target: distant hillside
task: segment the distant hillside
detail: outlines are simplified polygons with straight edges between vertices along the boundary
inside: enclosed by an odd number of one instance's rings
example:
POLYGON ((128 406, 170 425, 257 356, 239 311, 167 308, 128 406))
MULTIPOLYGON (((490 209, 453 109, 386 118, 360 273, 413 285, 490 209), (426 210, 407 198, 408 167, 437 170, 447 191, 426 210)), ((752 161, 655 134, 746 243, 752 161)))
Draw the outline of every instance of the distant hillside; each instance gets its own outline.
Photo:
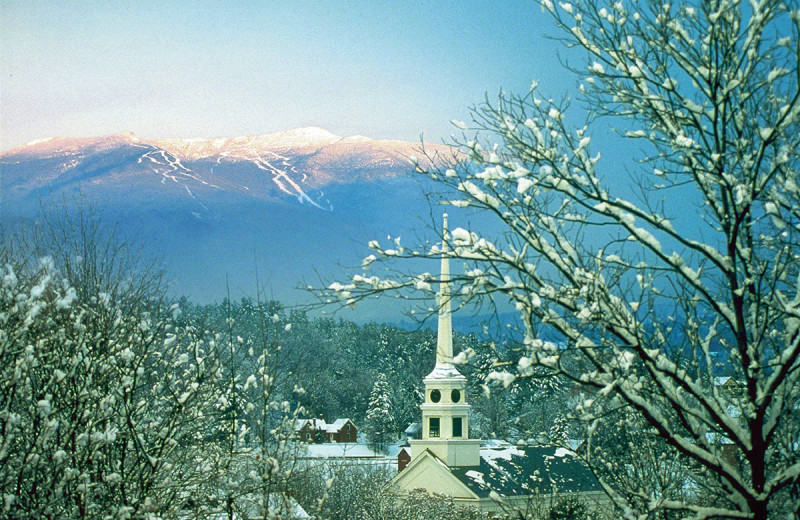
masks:
MULTIPOLYGON (((428 205, 420 183, 426 180, 414 174, 409 157, 420 155, 419 143, 373 140, 359 136, 342 138, 319 128, 305 128, 272 134, 231 138, 143 140, 129 133, 95 138, 55 138, 39 140, 0 154, 3 227, 9 229, 35 218, 41 207, 52 208, 58 201, 86 200, 100 207, 109 221, 118 224, 126 239, 144 242, 145 252, 160 257, 166 264, 176 294, 186 294, 203 302, 225 296, 227 276, 233 297, 255 293, 256 277, 273 292, 271 296, 293 302, 300 296, 290 288, 323 277, 340 276, 339 264, 356 267, 368 252, 366 245, 370 239, 409 234, 430 225, 428 205)), ((446 156, 452 152, 446 146, 426 145, 426 151, 446 156)))

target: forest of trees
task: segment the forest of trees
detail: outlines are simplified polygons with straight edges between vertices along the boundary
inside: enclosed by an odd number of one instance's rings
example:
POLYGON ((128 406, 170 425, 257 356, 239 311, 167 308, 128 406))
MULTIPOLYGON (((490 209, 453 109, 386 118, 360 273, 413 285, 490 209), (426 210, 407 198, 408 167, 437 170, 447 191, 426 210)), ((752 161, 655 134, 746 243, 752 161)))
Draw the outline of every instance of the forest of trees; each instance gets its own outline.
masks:
MULTIPOLYGON (((310 318, 306 312, 286 310, 278 301, 260 303, 247 297, 236 302, 225 299, 218 303, 196 306, 184 300, 180 306, 184 319, 203 323, 209 330, 222 330, 231 316, 236 321, 236 335, 253 340, 260 334, 259 315, 278 316, 281 330, 277 382, 280 394, 289 396, 296 385, 304 390, 294 398, 309 417, 321 417, 329 421, 338 418, 350 418, 364 431, 373 431, 382 444, 396 440, 411 423, 420 420, 419 405, 422 401, 422 380, 434 367, 437 333, 429 327, 401 327, 378 323, 357 324, 349 321, 327 317, 310 318), (374 414, 375 422, 370 421, 370 410, 381 411, 374 414)), ((555 377, 544 377, 535 385, 513 386, 507 393, 487 394, 482 387, 490 383, 477 362, 480 353, 487 364, 493 363, 499 352, 513 352, 515 344, 508 341, 501 346, 472 334, 455 334, 455 351, 468 350, 475 353, 474 363, 462 369, 471 376, 472 427, 478 436, 525 438, 546 432, 568 400, 574 400, 563 380, 555 377)), ((238 362, 244 371, 254 369, 252 357, 242 348, 238 362)))
MULTIPOLYGON (((298 462, 297 451, 303 448, 293 429, 294 419, 307 417, 352 418, 378 449, 394 442, 410 423, 419 420, 422 379, 434 366, 436 332, 428 328, 404 329, 384 324, 357 324, 285 309, 279 302, 247 298, 202 305, 166 296, 159 269, 144 261, 88 211, 45 216, 41 225, 2 243, 0 262, 4 267, 0 287, 0 407, 0 463, 4 513, 13 517, 79 518, 159 516, 191 518, 219 514, 229 517, 266 517, 272 507, 267 498, 277 492, 296 497, 311 509, 324 507, 328 518, 348 518, 338 513, 344 496, 356 496, 355 479, 367 469, 344 467, 330 469, 334 484, 298 462)), ((514 434, 523 439, 547 431, 559 408, 557 399, 570 397, 556 383, 541 385, 553 406, 542 407, 542 393, 485 394, 485 378, 476 369, 471 377, 475 432, 487 436, 514 434)), ((404 518, 411 506, 396 510, 392 500, 378 495, 390 474, 371 469, 363 483, 377 514, 404 518)), ((499 348, 472 335, 456 335, 457 348, 491 357, 499 348)), ((455 505, 438 499, 429 504, 433 511, 455 505)), ((413 503, 428 503, 419 496, 413 503)))

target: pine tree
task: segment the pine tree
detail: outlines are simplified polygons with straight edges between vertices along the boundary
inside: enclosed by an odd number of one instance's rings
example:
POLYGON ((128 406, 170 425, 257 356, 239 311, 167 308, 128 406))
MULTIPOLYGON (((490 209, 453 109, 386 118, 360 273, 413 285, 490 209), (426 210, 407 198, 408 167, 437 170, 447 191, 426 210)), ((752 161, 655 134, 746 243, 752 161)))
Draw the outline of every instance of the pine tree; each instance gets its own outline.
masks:
POLYGON ((388 381, 385 374, 379 373, 377 379, 374 383, 370 396, 366 419, 366 431, 368 439, 371 444, 381 449, 393 438, 396 428, 392 411, 392 401, 388 381))

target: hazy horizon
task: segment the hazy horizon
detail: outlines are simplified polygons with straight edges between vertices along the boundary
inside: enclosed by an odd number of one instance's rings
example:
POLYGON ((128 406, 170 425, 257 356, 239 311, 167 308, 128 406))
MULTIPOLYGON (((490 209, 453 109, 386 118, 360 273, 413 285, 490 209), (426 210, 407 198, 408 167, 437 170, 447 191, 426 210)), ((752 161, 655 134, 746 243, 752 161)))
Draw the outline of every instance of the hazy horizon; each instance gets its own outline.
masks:
POLYGON ((2 91, 0 150, 5 151, 37 139, 51 137, 86 137, 131 132, 143 139, 258 135, 316 125, 340 136, 361 135, 376 139, 443 141, 454 131, 449 121, 466 118, 469 106, 502 90, 525 91, 532 80, 540 80, 559 98, 568 86, 552 72, 557 64, 554 42, 543 38, 552 23, 534 2, 427 2, 407 3, 248 2, 242 3, 165 1, 157 5, 133 6, 127 2, 92 3, 67 1, 56 4, 34 1, 0 3, 2 91))

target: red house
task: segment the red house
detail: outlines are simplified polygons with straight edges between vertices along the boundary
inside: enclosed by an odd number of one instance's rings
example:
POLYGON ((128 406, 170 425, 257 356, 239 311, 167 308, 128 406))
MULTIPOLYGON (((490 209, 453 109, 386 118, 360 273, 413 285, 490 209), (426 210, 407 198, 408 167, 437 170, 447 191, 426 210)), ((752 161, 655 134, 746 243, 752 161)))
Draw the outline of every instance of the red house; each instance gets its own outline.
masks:
POLYGON ((302 419, 296 420, 294 428, 298 435, 301 441, 312 443, 323 443, 327 442, 342 443, 357 443, 357 429, 351 420, 345 418, 336 420, 329 424, 323 419, 302 419))
POLYGON ((353 443, 357 442, 357 430, 354 424, 349 419, 346 418, 342 419, 338 419, 331 424, 327 425, 328 442, 347 443, 353 443))
POLYGON ((398 453, 397 458, 398 472, 402 471, 410 463, 411 459, 410 448, 404 446, 398 453))

